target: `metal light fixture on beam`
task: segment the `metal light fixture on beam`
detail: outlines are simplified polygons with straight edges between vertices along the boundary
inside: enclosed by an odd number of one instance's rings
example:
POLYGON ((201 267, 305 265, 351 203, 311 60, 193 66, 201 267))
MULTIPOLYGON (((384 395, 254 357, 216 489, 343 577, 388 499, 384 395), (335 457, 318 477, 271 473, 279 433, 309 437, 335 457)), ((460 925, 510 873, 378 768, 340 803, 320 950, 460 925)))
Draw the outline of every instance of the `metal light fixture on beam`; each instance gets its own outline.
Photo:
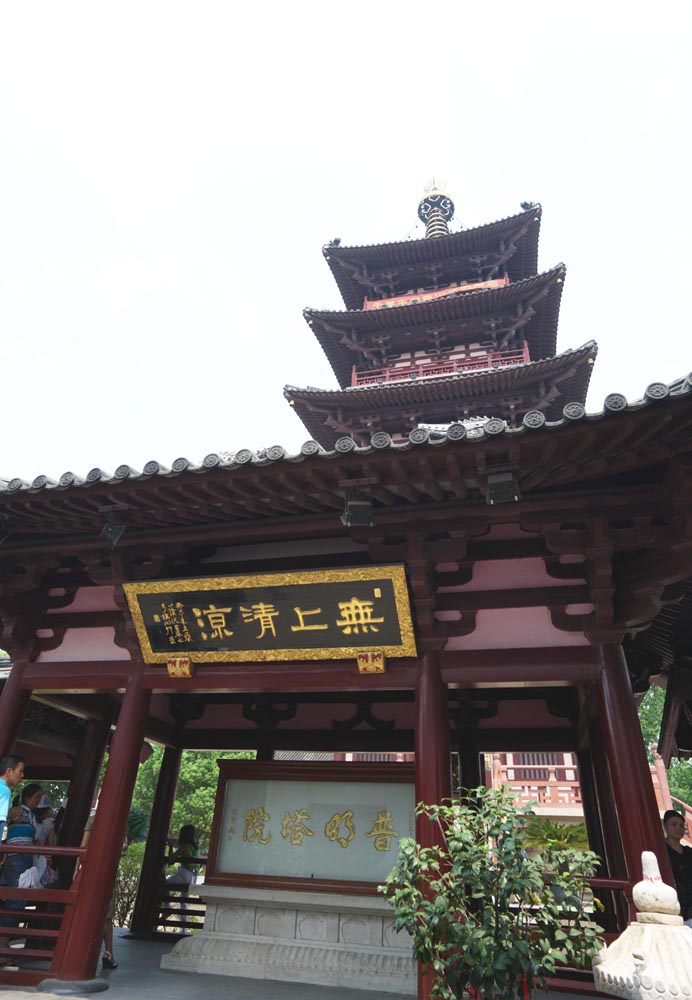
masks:
POLYGON ((340 517, 342 524, 347 527, 370 527, 374 526, 373 510, 372 502, 370 498, 356 492, 346 498, 344 510, 340 517))
POLYGON ((125 531, 127 526, 122 523, 118 523, 115 519, 115 515, 123 512, 128 509, 126 505, 110 505, 106 507, 99 508, 99 513, 106 515, 106 522, 100 532, 100 536, 106 540, 112 549, 116 547, 125 531))

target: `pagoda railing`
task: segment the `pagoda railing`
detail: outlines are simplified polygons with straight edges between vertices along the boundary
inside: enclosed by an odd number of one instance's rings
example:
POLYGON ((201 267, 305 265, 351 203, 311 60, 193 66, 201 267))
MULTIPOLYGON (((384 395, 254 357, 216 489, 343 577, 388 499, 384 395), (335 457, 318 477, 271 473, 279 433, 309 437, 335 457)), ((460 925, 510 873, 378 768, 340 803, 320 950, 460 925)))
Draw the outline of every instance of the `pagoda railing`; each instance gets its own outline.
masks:
POLYGON ((477 371, 488 370, 530 362, 528 346, 525 342, 523 349, 498 352, 490 352, 478 358, 446 360, 433 362, 422 361, 400 366, 359 371, 353 366, 352 373, 351 387, 386 384, 394 382, 411 381, 424 378, 447 377, 477 371))
MULTIPOLYGON (((507 764, 494 760, 493 765, 493 774, 492 783, 494 787, 504 786, 510 789, 520 804, 536 803, 538 815, 543 810, 554 812, 581 813, 582 805, 580 784, 576 772, 576 764, 551 764, 543 766, 527 766, 522 763, 507 764)), ((521 762, 521 755, 516 753, 515 758, 521 762)))

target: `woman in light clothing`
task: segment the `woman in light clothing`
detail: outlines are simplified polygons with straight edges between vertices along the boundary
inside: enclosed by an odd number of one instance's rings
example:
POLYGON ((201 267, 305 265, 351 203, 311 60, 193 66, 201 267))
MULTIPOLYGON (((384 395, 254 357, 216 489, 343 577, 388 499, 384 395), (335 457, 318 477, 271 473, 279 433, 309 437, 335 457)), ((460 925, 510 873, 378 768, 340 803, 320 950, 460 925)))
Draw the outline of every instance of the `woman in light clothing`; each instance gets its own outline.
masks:
MULTIPOLYGON (((177 870, 166 878, 166 887, 186 895, 188 894, 190 885, 194 883, 197 873, 197 869, 193 862, 197 855, 198 847, 195 837, 195 829, 193 825, 184 825, 180 830, 175 849, 171 849, 167 861, 167 865, 179 864, 177 870)), ((185 913, 187 906, 183 898, 181 898, 181 914, 185 913)), ((182 927, 182 934, 189 934, 187 927, 182 927)))

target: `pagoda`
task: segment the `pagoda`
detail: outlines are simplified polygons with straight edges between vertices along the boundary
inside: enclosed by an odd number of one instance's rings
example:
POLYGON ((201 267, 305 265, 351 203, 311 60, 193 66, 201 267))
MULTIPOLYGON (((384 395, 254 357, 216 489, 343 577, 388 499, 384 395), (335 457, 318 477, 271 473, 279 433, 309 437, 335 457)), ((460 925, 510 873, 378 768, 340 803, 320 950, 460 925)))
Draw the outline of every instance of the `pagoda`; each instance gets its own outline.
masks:
POLYGON ((540 206, 524 202, 521 213, 477 228, 449 232, 455 206, 441 183, 433 180, 427 187, 417 211, 426 228, 425 238, 371 246, 344 247, 336 239, 322 249, 344 300, 346 311, 305 310, 304 315, 328 358, 339 384, 337 391, 287 386, 284 393, 313 438, 329 451, 341 436, 351 436, 358 444, 368 444, 374 432, 387 432, 395 442, 404 440, 419 426, 462 423, 468 428, 495 417, 516 428, 530 411, 539 411, 548 421, 560 419, 565 402, 584 402, 597 347, 592 340, 578 349, 556 354, 557 323, 565 272, 564 264, 537 274, 537 254, 541 215, 540 206))

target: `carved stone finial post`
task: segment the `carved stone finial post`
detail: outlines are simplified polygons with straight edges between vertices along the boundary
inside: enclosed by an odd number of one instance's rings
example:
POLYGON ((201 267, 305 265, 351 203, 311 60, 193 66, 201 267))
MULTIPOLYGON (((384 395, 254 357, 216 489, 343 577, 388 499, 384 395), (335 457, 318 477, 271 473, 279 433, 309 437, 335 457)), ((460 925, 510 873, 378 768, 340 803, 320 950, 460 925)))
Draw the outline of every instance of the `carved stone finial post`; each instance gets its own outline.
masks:
POLYGON ((675 889, 662 882, 656 857, 652 852, 642 852, 643 880, 633 887, 633 900, 638 912, 636 922, 631 922, 625 930, 609 947, 602 950, 594 960, 593 967, 596 988, 603 992, 631 1000, 675 1000, 692 996, 692 930, 684 925, 675 889))

